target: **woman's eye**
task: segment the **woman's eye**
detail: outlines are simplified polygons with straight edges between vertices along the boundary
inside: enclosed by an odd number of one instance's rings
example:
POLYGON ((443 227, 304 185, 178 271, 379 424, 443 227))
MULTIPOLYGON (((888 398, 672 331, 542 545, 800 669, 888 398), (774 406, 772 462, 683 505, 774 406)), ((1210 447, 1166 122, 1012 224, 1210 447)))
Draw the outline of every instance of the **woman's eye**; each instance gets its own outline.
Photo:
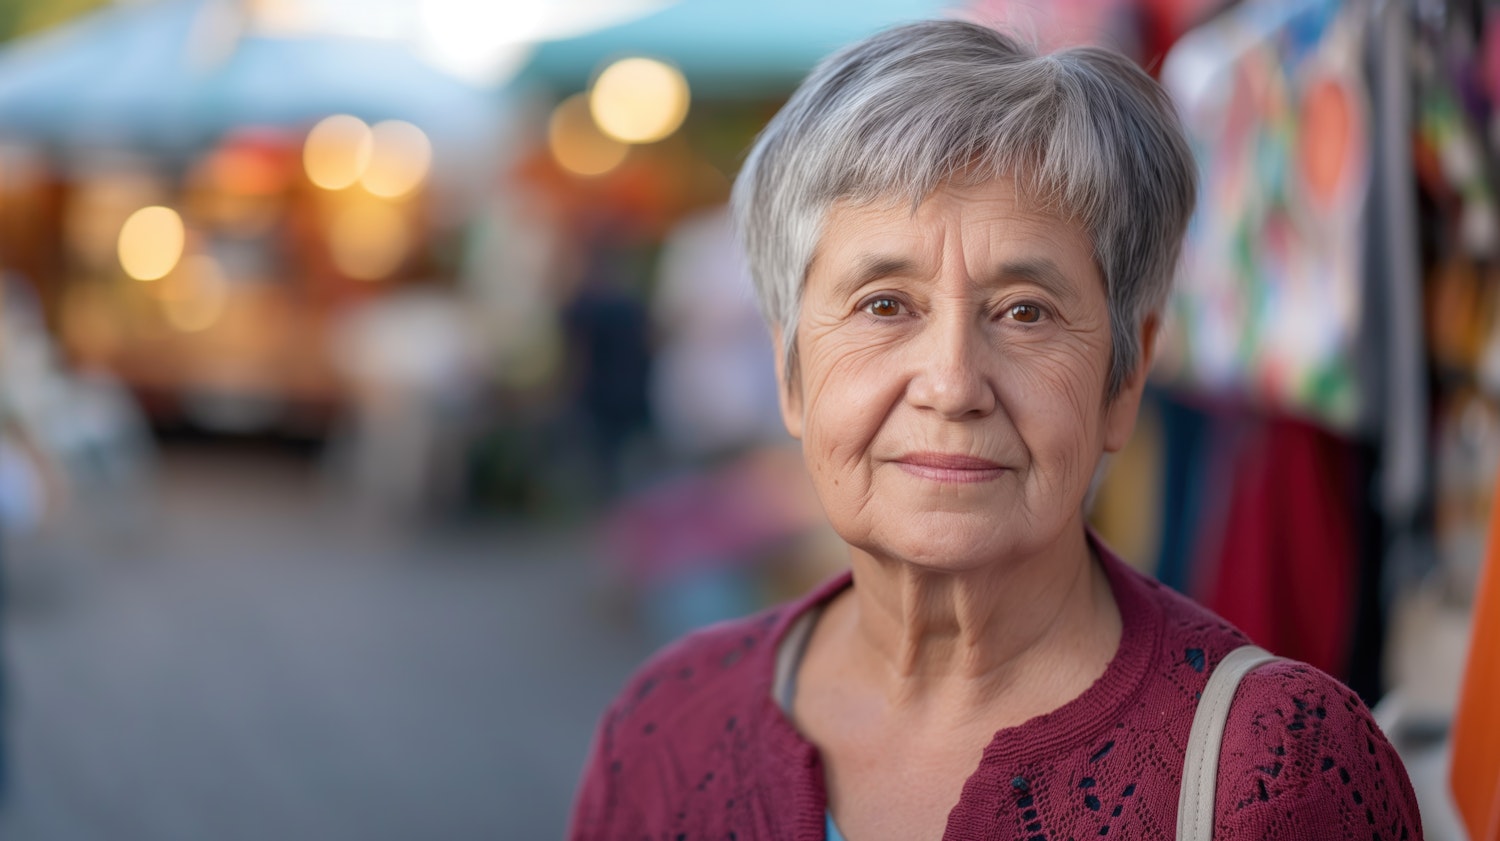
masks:
POLYGON ((880 317, 894 317, 901 313, 901 303, 894 298, 877 298, 866 303, 864 309, 871 314, 880 317))
POLYGON ((1035 323, 1041 320, 1042 314, 1040 307, 1032 304, 1017 304, 1008 309, 1007 314, 1013 319, 1019 322, 1028 324, 1035 323))

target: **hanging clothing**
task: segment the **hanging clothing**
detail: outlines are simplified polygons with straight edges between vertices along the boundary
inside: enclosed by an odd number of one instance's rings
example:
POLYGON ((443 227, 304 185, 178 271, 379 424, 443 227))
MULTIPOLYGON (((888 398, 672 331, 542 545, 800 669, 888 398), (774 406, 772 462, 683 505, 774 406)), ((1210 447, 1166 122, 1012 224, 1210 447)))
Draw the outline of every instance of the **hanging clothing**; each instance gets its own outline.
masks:
POLYGON ((1494 498, 1487 552, 1477 587, 1470 650, 1453 729, 1452 787, 1455 803, 1473 841, 1500 841, 1500 715, 1495 714, 1500 708, 1500 492, 1494 498))
POLYGON ((1292 0, 1288 2, 1239 4, 1181 38, 1164 62, 1160 79, 1178 104, 1200 168, 1200 201, 1183 245, 1183 266, 1172 302, 1173 326, 1158 348, 1158 381, 1207 393, 1249 397, 1259 405, 1312 418, 1339 430, 1354 430, 1371 395, 1360 379, 1353 352, 1368 326, 1361 318, 1364 293, 1362 216, 1370 190, 1372 135, 1368 92, 1361 72, 1366 15, 1363 9, 1324 0, 1292 0))
POLYGON ((1218 541, 1210 536, 1221 534, 1230 490, 1226 477, 1232 476, 1243 423, 1236 414, 1213 410, 1177 394, 1164 391, 1153 391, 1159 398, 1165 444, 1162 465, 1161 539, 1156 578, 1179 592, 1201 596, 1200 553, 1206 542, 1217 547, 1218 541))
POLYGON ((1233 474, 1231 494, 1218 547, 1206 547, 1202 556, 1218 560, 1202 590, 1205 605, 1244 631, 1255 643, 1283 655, 1308 662, 1338 677, 1346 672, 1356 589, 1353 459, 1347 444, 1304 422, 1276 418, 1245 437, 1233 474))

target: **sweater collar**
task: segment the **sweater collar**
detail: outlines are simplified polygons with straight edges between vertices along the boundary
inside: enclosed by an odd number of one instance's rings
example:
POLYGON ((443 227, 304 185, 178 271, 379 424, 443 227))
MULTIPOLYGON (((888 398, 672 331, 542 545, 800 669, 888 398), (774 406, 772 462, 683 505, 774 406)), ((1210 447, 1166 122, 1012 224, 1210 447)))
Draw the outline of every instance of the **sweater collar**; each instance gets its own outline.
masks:
MULTIPOLYGON (((1053 711, 997 732, 984 751, 979 768, 1018 760, 1028 755, 1055 755, 1101 739, 1121 709, 1139 693, 1154 666, 1163 627, 1162 611, 1148 591, 1156 585, 1125 564, 1089 529, 1088 540, 1108 578, 1122 621, 1121 642, 1102 675, 1082 694, 1053 711)), ((794 803, 798 838, 822 839, 826 798, 821 759, 816 748, 802 736, 772 695, 777 648, 793 624, 810 610, 825 605, 852 583, 852 574, 845 570, 788 605, 771 628, 766 644, 759 647, 752 691, 761 705, 767 777, 794 803)))

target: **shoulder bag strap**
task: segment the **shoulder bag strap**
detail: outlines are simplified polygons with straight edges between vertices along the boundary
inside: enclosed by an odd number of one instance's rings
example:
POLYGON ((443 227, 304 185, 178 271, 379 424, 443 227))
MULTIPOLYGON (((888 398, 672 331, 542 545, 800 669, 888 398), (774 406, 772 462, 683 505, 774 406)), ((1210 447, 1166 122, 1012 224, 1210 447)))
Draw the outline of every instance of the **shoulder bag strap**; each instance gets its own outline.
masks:
POLYGON ((1180 841, 1212 841, 1214 830, 1214 807, 1220 750, 1230 707, 1237 689, 1243 677, 1256 668, 1278 658, 1261 648, 1247 644, 1234 650, 1224 657, 1214 670, 1202 693, 1191 728, 1186 754, 1180 795, 1176 839, 1180 841))

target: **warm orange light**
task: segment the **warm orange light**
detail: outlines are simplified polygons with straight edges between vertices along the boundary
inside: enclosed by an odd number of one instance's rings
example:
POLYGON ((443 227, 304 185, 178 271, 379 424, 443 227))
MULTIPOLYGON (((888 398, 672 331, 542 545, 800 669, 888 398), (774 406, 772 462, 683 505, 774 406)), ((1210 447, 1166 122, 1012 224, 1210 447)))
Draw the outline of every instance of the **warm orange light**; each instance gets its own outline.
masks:
POLYGON ((673 133, 682 123, 688 113, 690 94, 686 80, 678 69, 653 59, 637 57, 619 60, 605 69, 594 82, 590 95, 590 107, 594 120, 605 134, 625 143, 648 143, 660 140, 673 133))
POLYGON ((227 193, 237 196, 265 196, 274 195, 285 189, 291 170, 270 156, 251 149, 229 147, 216 152, 207 162, 207 172, 214 186, 227 193))
POLYGON ((411 237, 408 227, 399 210, 385 203, 368 200, 339 208, 329 228, 329 246, 332 259, 341 272, 354 279, 373 281, 387 277, 398 268, 410 249, 411 237))
POLYGON ((162 206, 148 206, 135 211, 126 220, 119 233, 117 248, 120 263, 126 274, 135 279, 145 281, 157 280, 171 272, 181 258, 185 242, 185 231, 183 223, 176 211, 162 206))
POLYGON ((628 154, 628 146, 602 133, 590 113, 587 95, 579 93, 563 101, 554 111, 549 122, 549 144, 553 157, 561 167, 577 175, 594 176, 605 174, 621 164, 628 154))
POLYGON ((319 122, 309 133, 305 142, 303 155, 304 167, 310 181, 319 187, 330 190, 344 189, 357 182, 369 166, 373 151, 374 142, 371 130, 362 120, 350 115, 333 115, 319 122))
POLYGON ((398 198, 411 192, 421 185, 428 175, 432 158, 432 148, 429 140, 420 128, 408 122, 397 120, 388 120, 376 124, 372 129, 372 153, 368 166, 359 180, 365 189, 374 195, 387 198, 398 198))

